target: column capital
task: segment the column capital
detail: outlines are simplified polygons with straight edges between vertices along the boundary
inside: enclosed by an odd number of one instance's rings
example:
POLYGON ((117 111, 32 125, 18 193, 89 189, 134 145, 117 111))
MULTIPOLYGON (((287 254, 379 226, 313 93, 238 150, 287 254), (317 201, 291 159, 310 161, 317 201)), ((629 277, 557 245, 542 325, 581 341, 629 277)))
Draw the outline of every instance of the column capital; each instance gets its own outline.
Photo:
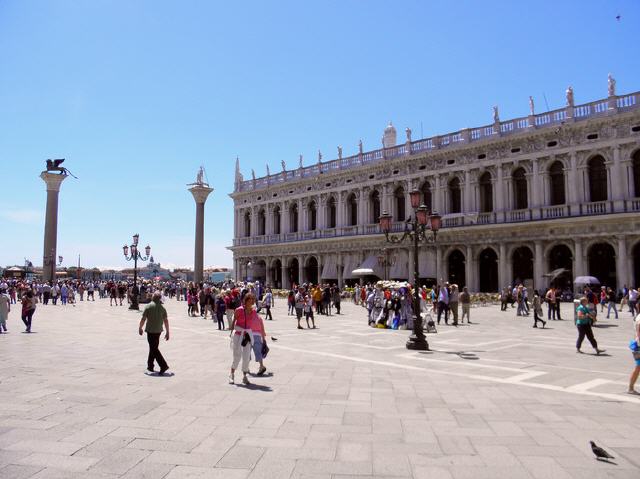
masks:
POLYGON ((189 188, 189 190, 193 196, 196 203, 205 203, 209 194, 213 191, 213 188, 208 187, 201 185, 196 185, 189 188))
POLYGON ((58 174, 50 173, 46 171, 42 171, 40 176, 45 182, 47 186, 47 191, 52 191, 59 192, 62 182, 66 179, 68 175, 64 174, 58 174))

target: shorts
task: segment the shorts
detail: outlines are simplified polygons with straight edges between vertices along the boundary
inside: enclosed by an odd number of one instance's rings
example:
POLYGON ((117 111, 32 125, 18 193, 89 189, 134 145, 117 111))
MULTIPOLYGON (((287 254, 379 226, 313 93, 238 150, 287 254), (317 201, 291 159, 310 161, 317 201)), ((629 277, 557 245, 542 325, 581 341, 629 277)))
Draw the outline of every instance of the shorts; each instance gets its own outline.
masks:
POLYGON ((253 338, 253 342, 252 346, 255 359, 256 362, 263 360, 262 351, 263 344, 263 340, 262 336, 258 335, 254 335, 253 338))
POLYGON ((299 321, 302 317, 303 313, 303 309, 301 308, 295 308, 296 316, 299 321))

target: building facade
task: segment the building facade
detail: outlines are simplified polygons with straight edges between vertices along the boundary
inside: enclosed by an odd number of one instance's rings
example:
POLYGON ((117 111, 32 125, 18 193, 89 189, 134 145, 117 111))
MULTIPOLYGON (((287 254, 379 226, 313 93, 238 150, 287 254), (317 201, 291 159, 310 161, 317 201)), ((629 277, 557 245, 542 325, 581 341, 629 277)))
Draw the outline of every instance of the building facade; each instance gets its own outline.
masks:
POLYGON ((345 285, 361 280, 351 272, 360 267, 373 269, 373 277, 414 281, 412 245, 387 243, 379 227, 379 215, 386 210, 394 216, 393 230, 401 233, 411 212, 408 192, 419 189, 425 205, 443 216, 436 244, 421 244, 419 256, 419 281, 448 281, 468 286, 471 291, 496 291, 519 280, 540 289, 552 282, 570 288, 576 276, 595 275, 603 284, 619 288, 640 284, 640 92, 616 96, 615 81, 610 76, 608 98, 575 106, 571 86, 567 91, 567 105, 562 109, 536 114, 531 98, 529 116, 501 122, 496 106, 492 124, 413 142, 409 128, 404 143, 396 144, 396 130, 391 124, 385 129, 382 149, 364 152, 360 141, 358 154, 344 158, 339 146, 337 159, 323 162, 320 153, 316 165, 288 169, 282 161, 282 172, 244 181, 237 163, 234 199, 234 270, 236 279, 262 280, 276 288, 288 288, 293 283, 325 281, 345 285))

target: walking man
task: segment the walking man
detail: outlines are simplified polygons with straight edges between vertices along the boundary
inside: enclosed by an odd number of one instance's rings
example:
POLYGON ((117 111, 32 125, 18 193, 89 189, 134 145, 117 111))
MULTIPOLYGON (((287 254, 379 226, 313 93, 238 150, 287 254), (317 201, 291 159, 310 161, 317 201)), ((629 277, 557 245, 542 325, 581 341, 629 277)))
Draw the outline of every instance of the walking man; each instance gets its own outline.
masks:
POLYGON ((165 333, 165 340, 168 341, 170 337, 168 319, 166 310, 161 302, 161 292, 155 292, 152 297, 152 301, 146 306, 139 324, 139 335, 143 335, 143 327, 146 321, 146 330, 149 350, 147 370, 154 373, 154 361, 157 361, 160 368, 159 375, 163 375, 169 368, 159 349, 160 336, 163 331, 163 324, 165 333))
POLYGON ((592 322, 595 318, 595 314, 591 312, 588 306, 588 300, 586 297, 582 297, 580 301, 580 306, 577 307, 576 311, 577 315, 576 322, 576 326, 578 330, 578 338, 576 344, 576 353, 582 353, 581 348, 582 343, 585 337, 585 335, 598 355, 605 351, 600 349, 599 349, 592 330, 592 322))

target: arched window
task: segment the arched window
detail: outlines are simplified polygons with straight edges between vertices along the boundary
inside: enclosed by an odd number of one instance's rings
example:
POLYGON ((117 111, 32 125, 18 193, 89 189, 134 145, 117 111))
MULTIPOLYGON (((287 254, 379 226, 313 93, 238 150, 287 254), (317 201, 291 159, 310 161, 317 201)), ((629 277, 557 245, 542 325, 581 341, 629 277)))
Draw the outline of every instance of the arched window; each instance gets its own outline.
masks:
POLYGON ((404 188, 398 187, 394 193, 394 197, 396 213, 396 221, 403 221, 406 219, 405 202, 405 197, 404 188))
POLYGON ((565 204, 565 193, 564 170, 563 164, 559 161, 556 161, 550 166, 549 171, 550 193, 550 205, 561 205, 565 204))
POLYGON ((526 173, 524 168, 520 167, 515 170, 512 175, 513 183, 514 205, 515 209, 524 209, 528 208, 528 186, 526 177, 526 173))
POLYGON ((334 197, 330 197, 327 203, 327 217, 328 223, 327 228, 335 228, 337 223, 336 218, 336 201, 334 197))
POLYGON ((372 213, 370 220, 370 224, 378 223, 381 214, 380 203, 380 196, 378 191, 374 190, 370 195, 370 209, 372 213))
POLYGON ((422 197, 423 202, 424 206, 425 204, 429 210, 433 210, 432 200, 432 196, 430 184, 427 180, 422 185, 420 189, 422 197))
POLYGON ((349 225, 354 226, 358 224, 358 206, 356 196, 352 193, 347 199, 347 211, 349 219, 349 225))
POLYGON ((273 220, 273 224, 274 234, 280 234, 281 232, 281 211, 279 206, 274 207, 273 220))
POLYGON ((640 149, 634 153, 632 163, 633 173, 633 177, 634 191, 635 197, 640 197, 640 149))
POLYGON ((250 237, 251 233, 251 216, 249 211, 246 211, 244 217, 244 236, 246 237, 250 237))
POLYGON ((449 213, 461 213, 461 196, 460 181, 458 177, 454 177, 449 183, 449 192, 450 202, 449 213))
POLYGON ((479 180, 480 204, 480 212, 493 212, 493 191, 492 178, 490 172, 486 172, 482 174, 479 180))
POLYGON ((263 235, 265 234, 266 226, 266 222, 265 213, 264 209, 260 209, 258 213, 258 222, 257 235, 263 235))
POLYGON ((310 202, 308 208, 309 220, 309 224, 308 226, 310 231, 312 231, 316 230, 317 226, 317 210, 315 201, 311 201, 313 202, 310 202))
POLYGON ((590 159, 588 163, 589 190, 590 194, 590 202, 603 201, 607 201, 607 170, 604 158, 599 155, 590 159))
POLYGON ((291 206, 290 213, 290 232, 293 233, 298 232, 298 207, 297 203, 295 203, 291 206))

